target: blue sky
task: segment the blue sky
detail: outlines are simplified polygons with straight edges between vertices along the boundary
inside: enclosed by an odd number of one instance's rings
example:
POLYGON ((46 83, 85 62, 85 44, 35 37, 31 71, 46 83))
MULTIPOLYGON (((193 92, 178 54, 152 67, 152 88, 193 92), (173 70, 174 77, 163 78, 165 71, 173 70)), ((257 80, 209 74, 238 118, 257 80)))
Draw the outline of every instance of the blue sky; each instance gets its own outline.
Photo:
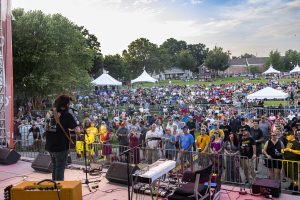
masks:
POLYGON ((105 55, 110 54, 121 53, 132 41, 143 36, 152 42, 159 45, 168 38, 172 37, 179 40, 185 40, 188 44, 205 43, 210 49, 216 45, 232 52, 232 55, 238 56, 245 52, 254 54, 258 56, 267 56, 271 50, 278 50, 283 53, 289 49, 300 51, 300 0, 13 0, 12 4, 13 8, 20 7, 25 8, 26 11, 39 9, 48 14, 60 13, 68 18, 76 24, 85 26, 92 33, 96 35, 101 44, 101 50, 105 55))

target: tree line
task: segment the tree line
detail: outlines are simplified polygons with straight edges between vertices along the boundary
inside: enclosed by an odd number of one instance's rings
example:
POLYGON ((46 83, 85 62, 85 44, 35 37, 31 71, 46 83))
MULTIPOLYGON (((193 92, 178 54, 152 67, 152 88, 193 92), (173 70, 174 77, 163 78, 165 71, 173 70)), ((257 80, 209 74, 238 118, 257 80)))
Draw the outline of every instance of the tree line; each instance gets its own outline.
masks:
MULTIPOLYGON (((92 34, 84 27, 75 24, 60 14, 47 15, 40 11, 30 11, 26 12, 21 8, 13 10, 14 19, 12 23, 13 47, 14 81, 15 97, 19 99, 29 98, 42 99, 52 94, 74 91, 82 89, 90 83, 92 78, 96 78, 101 75, 104 68, 111 75, 120 80, 131 80, 140 74, 145 69, 150 73, 159 73, 174 66, 186 70, 197 71, 197 67, 203 64, 210 69, 223 71, 229 67, 230 51, 225 51, 220 47, 215 47, 210 50, 203 43, 193 44, 188 44, 186 41, 169 38, 160 45, 154 44, 146 38, 139 38, 129 44, 127 49, 123 50, 122 54, 108 55, 104 56, 101 52, 101 45, 96 36, 92 34)), ((275 68, 278 66, 290 68, 295 62, 299 62, 299 53, 291 50, 286 55, 287 60, 281 57, 277 63, 278 51, 270 52, 270 60, 275 68)), ((254 56, 249 53, 241 56, 254 56)))

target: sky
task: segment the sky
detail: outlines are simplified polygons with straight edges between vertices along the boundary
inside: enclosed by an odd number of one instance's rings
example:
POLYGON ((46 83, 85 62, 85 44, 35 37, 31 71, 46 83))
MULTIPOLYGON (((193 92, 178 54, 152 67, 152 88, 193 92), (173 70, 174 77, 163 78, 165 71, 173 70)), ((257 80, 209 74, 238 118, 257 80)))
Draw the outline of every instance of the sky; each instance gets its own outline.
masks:
POLYGON ((153 43, 160 45, 166 40, 171 37, 179 40, 183 40, 190 44, 204 43, 210 49, 216 46, 223 47, 225 51, 230 51, 233 56, 238 56, 244 53, 249 53, 259 56, 268 56, 271 50, 277 50, 283 54, 286 50, 291 49, 300 51, 300 0, 12 0, 12 8, 23 8, 27 11, 32 10, 41 10, 47 14, 60 13, 76 24, 87 28, 93 34, 97 36, 98 40, 101 44, 101 50, 104 55, 120 53, 133 41, 142 37, 149 39, 153 43))

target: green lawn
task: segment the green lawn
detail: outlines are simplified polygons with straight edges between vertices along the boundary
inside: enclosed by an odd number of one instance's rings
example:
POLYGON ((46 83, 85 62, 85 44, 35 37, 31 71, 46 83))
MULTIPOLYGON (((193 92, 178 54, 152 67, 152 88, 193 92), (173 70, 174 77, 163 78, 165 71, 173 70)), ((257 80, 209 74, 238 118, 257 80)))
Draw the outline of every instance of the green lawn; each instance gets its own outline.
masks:
MULTIPOLYGON (((207 85, 211 84, 218 85, 226 83, 235 83, 239 82, 248 83, 267 83, 268 81, 268 79, 263 79, 265 78, 250 80, 246 77, 229 77, 227 78, 219 78, 209 82, 207 81, 191 80, 187 81, 179 80, 171 80, 171 84, 174 85, 197 85, 195 84, 203 85, 207 85)), ((164 80, 156 83, 138 83, 133 85, 134 88, 142 87, 146 87, 161 86, 169 85, 170 80, 164 80)), ((295 80, 294 78, 290 79, 285 79, 280 79, 280 82, 284 82, 287 83, 291 82, 295 80)))

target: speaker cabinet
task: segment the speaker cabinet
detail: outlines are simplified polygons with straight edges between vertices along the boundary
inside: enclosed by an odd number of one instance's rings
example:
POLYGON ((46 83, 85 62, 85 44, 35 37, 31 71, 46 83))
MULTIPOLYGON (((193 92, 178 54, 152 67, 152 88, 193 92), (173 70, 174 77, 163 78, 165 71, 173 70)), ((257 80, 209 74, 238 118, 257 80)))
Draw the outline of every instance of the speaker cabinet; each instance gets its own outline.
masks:
POLYGON ((44 172, 51 173, 52 171, 52 164, 50 155, 48 154, 39 153, 33 162, 31 166, 34 170, 44 172))
MULTIPOLYGON (((111 182, 123 184, 127 185, 128 181, 127 183, 127 163, 117 162, 113 162, 110 166, 106 174, 106 179, 110 181, 111 182)), ((129 169, 129 176, 131 177, 134 172, 139 169, 137 166, 131 166, 130 164, 129 169)), ((131 184, 131 178, 130 180, 130 186, 131 184)))
POLYGON ((0 164, 8 165, 16 163, 20 158, 22 156, 14 150, 12 149, 4 148, 0 148, 0 164))
POLYGON ((256 178, 252 184, 252 193, 255 194, 267 195, 271 194, 274 197, 278 198, 281 192, 280 182, 275 180, 260 178, 256 178))

